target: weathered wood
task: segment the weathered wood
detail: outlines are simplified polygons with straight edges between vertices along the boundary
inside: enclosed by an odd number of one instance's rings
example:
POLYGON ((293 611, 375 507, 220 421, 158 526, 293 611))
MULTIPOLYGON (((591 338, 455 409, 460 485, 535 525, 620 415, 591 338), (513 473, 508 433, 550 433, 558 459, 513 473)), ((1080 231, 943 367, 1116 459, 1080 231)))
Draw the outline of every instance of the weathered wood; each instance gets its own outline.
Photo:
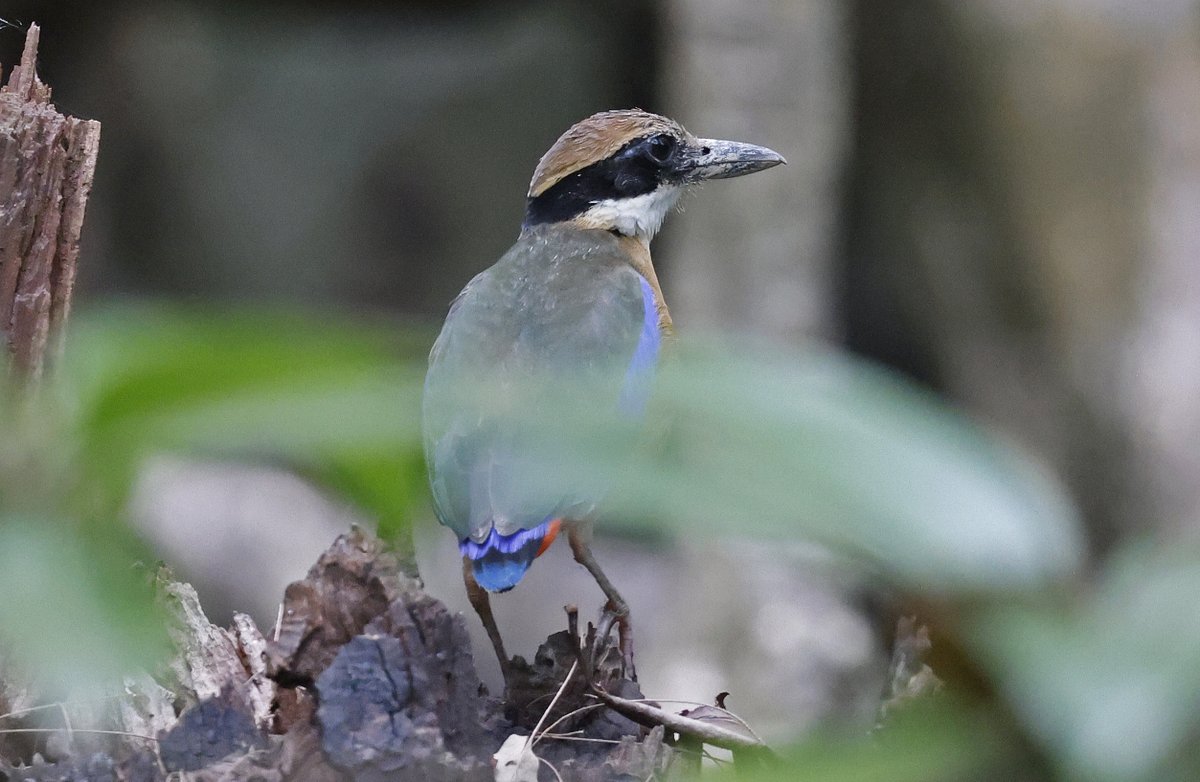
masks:
POLYGON ((62 331, 68 317, 86 205, 92 187, 99 146, 100 122, 64 116, 50 103, 51 89, 36 76, 36 61, 40 28, 30 25, 20 65, 15 67, 0 92, 0 328, 9 358, 4 362, 31 380, 40 376, 46 363, 59 349, 62 331))
MULTIPOLYGON (((280 686, 276 696, 282 706, 290 686, 316 691, 316 710, 297 709, 301 719, 288 718, 287 735, 319 729, 321 755, 305 761, 313 780, 336 771, 356 780, 492 780, 494 755, 512 734, 528 735, 532 724, 549 709, 554 736, 569 732, 574 741, 546 739, 537 745, 536 756, 556 767, 564 780, 591 782, 647 777, 670 767, 674 756, 660 731, 652 737, 636 724, 584 698, 584 686, 568 687, 560 702, 553 698, 580 650, 563 632, 550 637, 537 651, 532 665, 517 657, 512 663, 521 684, 506 702, 485 695, 475 671, 462 615, 454 615, 422 589, 420 582, 402 571, 396 559, 371 535, 358 528, 337 540, 302 581, 288 586, 277 640, 267 643, 268 668, 280 686), (561 702, 588 707, 572 719, 555 722, 566 710, 551 708, 561 702)), ((605 687, 623 697, 641 697, 634 684, 604 674, 605 687)), ((604 671, 620 664, 620 652, 609 646, 604 671)))
POLYGON ((490 782, 496 777, 494 756, 506 743, 536 754, 539 764, 552 765, 564 782, 611 782, 630 779, 678 780, 691 766, 673 740, 677 729, 742 746, 759 744, 720 704, 675 714, 643 701, 635 683, 619 677, 621 654, 611 643, 590 672, 598 692, 647 723, 648 730, 585 695, 586 683, 576 677, 576 687, 561 685, 583 653, 578 628, 553 635, 539 648, 531 665, 516 657, 513 664, 525 681, 519 691, 536 702, 517 703, 490 697, 478 681, 463 618, 432 597, 371 534, 357 528, 337 539, 303 580, 288 587, 281 623, 268 642, 248 617, 238 615, 231 631, 213 626, 202 611, 194 590, 159 571, 157 582, 176 652, 155 674, 127 678, 114 697, 29 710, 37 719, 21 725, 30 741, 0 747, 0 779, 162 780, 171 779, 321 782, 395 780, 490 782), (531 719, 539 721, 535 739, 529 739, 531 719))

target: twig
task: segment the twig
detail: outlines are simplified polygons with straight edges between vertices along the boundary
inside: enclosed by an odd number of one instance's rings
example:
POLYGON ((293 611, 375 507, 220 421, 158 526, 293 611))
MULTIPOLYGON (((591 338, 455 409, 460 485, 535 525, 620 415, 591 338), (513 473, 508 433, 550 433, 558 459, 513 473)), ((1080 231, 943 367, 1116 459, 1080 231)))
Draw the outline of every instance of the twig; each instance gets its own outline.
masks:
POLYGON ((530 746, 531 742, 535 742, 537 734, 572 679, 578 667, 577 662, 573 662, 571 667, 551 702, 544 712, 531 733, 529 738, 526 743, 526 747, 530 746))
POLYGON ((0 714, 0 720, 14 717, 38 711, 60 708, 78 703, 85 703, 98 701, 118 699, 125 696, 117 693, 113 695, 101 696, 94 698, 72 701, 57 701, 41 705, 23 708, 0 714))
POLYGON ((766 745, 757 736, 747 737, 725 729, 711 723, 676 714, 651 706, 638 700, 627 699, 609 694, 599 685, 592 683, 591 688, 594 694, 612 709, 633 720, 648 727, 660 725, 677 733, 697 738, 703 742, 727 749, 767 749, 766 745))
POLYGON ((543 733, 539 738, 544 738, 561 741, 574 741, 587 743, 608 744, 620 744, 620 740, 595 738, 565 734, 553 734, 543 733))
POLYGON ((640 699, 627 699, 634 703, 657 704, 670 704, 685 705, 700 708, 706 708, 718 711, 728 716, 745 728, 750 735, 765 745, 765 743, 749 725, 743 718, 723 707, 711 705, 689 700, 654 698, 655 699, 644 698, 640 699))
POLYGON ((62 715, 64 726, 67 736, 67 740, 70 746, 74 744, 74 733, 68 711, 65 704, 59 702, 60 711, 62 715))
MULTIPOLYGON (((748 749, 769 750, 766 744, 741 718, 724 708, 690 701, 627 699, 612 695, 594 681, 591 666, 585 666, 584 671, 590 692, 603 703, 624 716, 647 727, 661 726, 683 735, 693 737, 709 744, 727 749, 748 749), (741 735, 706 721, 668 712, 649 704, 653 702, 676 703, 711 708, 729 716, 745 729, 750 736, 741 735)), ((577 608, 568 604, 565 608, 568 619, 568 629, 578 661, 583 659, 582 643, 578 631, 577 608)), ((602 627, 611 616, 607 615, 601 619, 602 627)), ((607 630, 611 632, 611 620, 607 624, 607 630)))
MULTIPOLYGON (((122 736, 130 738, 138 738, 157 743, 159 739, 155 737, 123 731, 96 729, 86 729, 80 728, 75 730, 76 733, 83 733, 103 735, 111 735, 122 736)), ((54 733, 64 729, 60 728, 11 728, 9 729, 0 729, 0 734, 41 733, 54 733)))
POLYGON ((550 769, 558 780, 558 782, 564 782, 563 778, 555 766, 545 759, 538 756, 538 761, 543 764, 550 768, 550 769))
POLYGON ((604 703, 598 703, 580 707, 569 712, 556 720, 548 726, 545 730, 547 732, 554 729, 558 725, 568 719, 588 711, 604 707, 604 703))

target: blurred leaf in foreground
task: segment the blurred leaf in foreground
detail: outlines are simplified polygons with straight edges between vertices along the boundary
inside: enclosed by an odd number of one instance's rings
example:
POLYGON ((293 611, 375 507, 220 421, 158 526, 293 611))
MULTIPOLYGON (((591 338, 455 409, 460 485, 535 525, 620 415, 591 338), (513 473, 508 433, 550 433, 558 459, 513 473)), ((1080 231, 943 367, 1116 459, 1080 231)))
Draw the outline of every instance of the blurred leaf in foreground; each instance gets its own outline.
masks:
MULTIPOLYGON (((1031 589, 1074 574, 1084 556, 1079 521, 1061 489, 1033 464, 894 375, 834 351, 739 350, 712 342, 681 346, 659 375, 650 426, 667 433, 650 446, 630 448, 631 434, 641 423, 621 423, 590 398, 587 387, 564 388, 521 423, 530 438, 527 474, 518 477, 532 491, 584 485, 602 478, 612 485, 602 505, 605 517, 640 526, 660 522, 682 534, 732 534, 817 540, 870 562, 906 587, 938 591, 1031 589)), ((461 389, 495 399, 498 389, 461 389)))
POLYGON ((110 509, 125 498, 134 469, 155 450, 202 456, 251 458, 284 462, 319 478, 331 476, 388 518, 393 531, 406 523, 413 504, 409 491, 397 493, 395 485, 409 486, 380 467, 419 459, 419 395, 421 368, 416 359, 427 348, 423 338, 396 329, 313 315, 236 311, 217 315, 181 308, 137 306, 86 314, 76 322, 64 377, 84 461, 101 487, 110 509))
MULTIPOLYGON (((639 422, 616 420, 581 376, 577 386, 530 376, 539 394, 466 384, 454 391, 478 408, 524 417, 514 429, 523 433, 515 481, 553 503, 571 487, 609 486, 602 506, 606 519, 646 526, 661 524, 687 534, 730 534, 815 539, 872 562, 908 587, 942 590, 1027 588, 1073 572, 1083 556, 1078 521, 1058 487, 1029 463, 895 376, 833 351, 751 350, 712 341, 682 346, 660 372, 649 426, 668 433, 653 444, 636 447, 639 422), (510 399, 537 398, 537 409, 508 410, 510 399)), ((309 317, 236 313, 219 318, 192 312, 135 308, 95 315, 77 328, 71 364, 80 433, 90 467, 100 470, 111 493, 120 495, 136 462, 153 449, 280 458, 325 477, 368 504, 392 527, 413 511, 421 387, 425 340, 395 336, 395 330, 309 317)))
POLYGON ((743 764, 714 778, 754 782, 942 782, 1009 778, 996 773, 1003 765, 1012 761, 1000 736, 977 715, 939 700, 936 705, 922 704, 907 710, 875 736, 856 738, 819 735, 782 752, 778 763, 766 763, 749 771, 743 764))
POLYGON ((50 685, 65 688, 99 686, 138 668, 149 669, 164 658, 167 647, 162 617, 155 606, 152 589, 111 543, 91 546, 88 538, 55 519, 0 516, 0 626, 3 630, 4 648, 20 669, 50 685))
POLYGON ((1200 552, 1158 552, 1137 548, 1123 552, 1107 571, 1091 600, 1073 611, 1042 606, 998 608, 985 613, 976 624, 974 636, 977 655, 990 666, 1008 699, 1053 757, 1060 759, 1073 778, 1097 780, 1192 779, 1188 773, 1169 774, 1170 764, 1200 726, 1200 599, 1200 552))
POLYGON ((411 449, 379 450, 362 450, 330 454, 314 467, 313 475, 317 480, 374 517, 378 525, 378 535, 394 541, 406 531, 412 518, 427 507, 427 481, 424 462, 419 451, 411 449))
POLYGON ((0 395, 0 629, 5 653, 31 674, 57 684, 93 683, 152 664, 163 645, 161 617, 153 610, 150 591, 133 573, 132 563, 145 557, 137 540, 119 518, 134 476, 145 458, 158 452, 282 461, 341 489, 378 515, 387 531, 402 532, 424 493, 414 488, 414 463, 420 462, 417 428, 422 338, 395 329, 308 315, 238 311, 216 316, 193 309, 133 306, 82 314, 74 323, 67 360, 35 395, 0 395))
MULTIPOLYGON (((1033 590, 1076 573, 1083 555, 1079 522, 1059 487, 1036 466, 897 377, 835 351, 754 349, 713 341, 680 344, 661 369, 646 421, 615 414, 585 379, 525 377, 543 393, 465 384, 456 389, 480 409, 519 417, 521 467, 502 490, 544 492, 552 504, 573 487, 602 488, 603 523, 665 529, 680 535, 733 535, 820 541, 916 591, 1008 596, 1012 590, 1033 590), (513 403, 536 397, 534 410, 513 403)), ((282 461, 336 488, 376 514, 387 531, 400 532, 426 495, 418 428, 426 339, 399 330, 311 316, 242 312, 217 316, 189 310, 133 307, 92 314, 76 320, 68 360, 51 390, 63 405, 39 461, 22 459, 25 448, 9 449, 11 469, 0 471, 0 486, 15 494, 39 485, 35 498, 0 497, 8 516, 0 521, 0 630, 20 662, 64 679, 85 670, 98 676, 147 664, 162 625, 132 573, 115 514, 141 461, 155 452, 282 461), (80 487, 84 517, 101 523, 84 530, 40 521, 41 515, 72 517, 71 507, 36 515, 48 489, 80 487)), ((1127 564, 1084 618, 1065 619, 1044 609, 996 609, 979 628, 980 646, 1019 712, 1070 768, 1100 779, 1104 768, 1143 774, 1178 747, 1197 717, 1188 696, 1200 682, 1200 620, 1187 600, 1200 591, 1200 570, 1190 562, 1127 564), (1156 662, 1145 671, 1135 665, 1146 656, 1156 662)), ((788 774, 766 769, 760 779, 969 779, 995 749, 985 730, 944 716, 909 728, 889 727, 882 751, 860 743, 814 742, 789 757, 788 774)))

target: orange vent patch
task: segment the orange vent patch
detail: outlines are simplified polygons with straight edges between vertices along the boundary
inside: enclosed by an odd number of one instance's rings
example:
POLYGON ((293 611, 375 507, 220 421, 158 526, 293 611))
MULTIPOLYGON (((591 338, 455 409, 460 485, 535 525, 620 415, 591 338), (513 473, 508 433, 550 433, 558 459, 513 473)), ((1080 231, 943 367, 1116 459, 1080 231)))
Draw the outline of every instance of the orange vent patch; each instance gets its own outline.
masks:
POLYGON ((535 555, 535 558, 540 556, 547 551, 556 538, 561 529, 562 523, 562 519, 552 519, 547 526, 547 532, 541 543, 535 555))

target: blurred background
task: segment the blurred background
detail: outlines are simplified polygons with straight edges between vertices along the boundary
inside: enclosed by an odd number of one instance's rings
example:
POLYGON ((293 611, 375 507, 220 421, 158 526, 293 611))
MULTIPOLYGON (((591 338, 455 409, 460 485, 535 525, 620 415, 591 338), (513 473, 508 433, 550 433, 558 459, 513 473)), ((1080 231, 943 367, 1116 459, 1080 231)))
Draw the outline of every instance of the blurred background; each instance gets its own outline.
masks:
MULTIPOLYGON (((126 299, 183 300, 199 309, 271 304, 311 311, 314 329, 335 312, 431 335, 455 292, 505 251, 518 233, 529 177, 541 153, 574 121, 601 109, 636 106, 671 115, 697 134, 766 144, 788 157, 788 167, 707 188, 686 200, 655 242, 655 259, 678 328, 752 335, 798 347, 819 339, 889 367, 956 407, 1063 483, 1083 519, 1092 570, 1125 540, 1152 537, 1191 547, 1200 532, 1200 155, 1200 4, 1191 0, 916 0, 904 3, 821 0, 618 0, 614 2, 132 2, 79 4, 7 1, 0 16, 43 25, 40 71, 61 111, 103 122, 100 164, 88 213, 76 305, 83 310, 126 299)), ((870 723, 885 681, 889 624, 873 587, 810 545, 652 534, 603 537, 599 555, 634 607, 643 682, 654 695, 708 699, 719 690, 767 735, 787 734, 831 716, 870 723)), ((141 466, 129 506, 136 526, 159 554, 195 584, 218 622, 238 608, 269 625, 280 593, 349 522, 373 517, 282 467, 162 452, 141 466)), ((523 652, 560 626, 564 599, 599 602, 585 574, 558 549, 521 584, 522 600, 498 598, 499 623, 523 652)), ((417 558, 431 591, 467 614, 452 537, 419 511, 417 558)), ((16 63, 24 36, 2 30, 0 63, 16 63)), ((495 666, 481 644, 481 667, 495 666)))

